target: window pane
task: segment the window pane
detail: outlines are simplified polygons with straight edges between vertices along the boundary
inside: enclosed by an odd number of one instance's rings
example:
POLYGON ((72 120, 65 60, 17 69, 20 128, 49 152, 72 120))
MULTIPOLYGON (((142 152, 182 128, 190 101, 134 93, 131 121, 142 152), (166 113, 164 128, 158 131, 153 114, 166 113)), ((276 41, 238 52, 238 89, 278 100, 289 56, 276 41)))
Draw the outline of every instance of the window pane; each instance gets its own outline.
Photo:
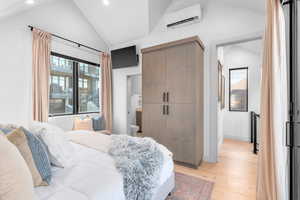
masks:
POLYGON ((79 88, 78 86, 79 92, 79 111, 80 113, 89 112, 99 112, 100 110, 99 94, 100 68, 96 66, 86 64, 82 63, 79 63, 79 82, 78 80, 79 88))
POLYGON ((50 98, 49 113, 52 114, 72 114, 73 112, 73 70, 72 61, 54 56, 51 56, 51 70, 50 75, 51 73, 50 82, 50 98))
POLYGON ((248 71, 247 67, 242 69, 231 69, 230 72, 230 111, 244 111, 244 112, 248 111, 248 71))

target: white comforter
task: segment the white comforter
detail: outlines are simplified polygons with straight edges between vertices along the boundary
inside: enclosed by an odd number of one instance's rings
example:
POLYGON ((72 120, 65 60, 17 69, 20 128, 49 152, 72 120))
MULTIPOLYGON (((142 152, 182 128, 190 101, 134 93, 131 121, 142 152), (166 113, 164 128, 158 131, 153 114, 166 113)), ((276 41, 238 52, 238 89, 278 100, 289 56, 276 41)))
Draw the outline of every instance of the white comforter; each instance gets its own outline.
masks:
MULTIPOLYGON (((74 150, 75 163, 73 166, 66 168, 53 168, 53 179, 51 185, 46 187, 39 187, 35 189, 35 192, 38 200, 125 200, 123 189, 123 181, 122 176, 115 167, 113 159, 107 154, 78 144, 72 143, 74 150)), ((162 184, 172 175, 174 166, 171 156, 165 153, 164 165, 161 173, 160 182, 162 184)))

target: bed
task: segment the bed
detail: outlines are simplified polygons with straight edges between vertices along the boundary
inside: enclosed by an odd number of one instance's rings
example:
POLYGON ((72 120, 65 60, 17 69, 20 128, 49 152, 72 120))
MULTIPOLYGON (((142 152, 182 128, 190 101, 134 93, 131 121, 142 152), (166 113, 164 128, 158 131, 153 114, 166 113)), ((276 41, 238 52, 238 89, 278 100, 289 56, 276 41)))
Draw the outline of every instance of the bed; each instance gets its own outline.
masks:
MULTIPOLYGON (((57 168, 53 167, 53 177, 51 185, 46 187, 41 187, 35 188, 35 193, 37 197, 37 200, 65 200, 69 199, 76 200, 125 200, 123 189, 123 181, 122 176, 115 167, 113 158, 106 153, 78 144, 72 143, 74 150, 75 163, 72 167, 62 168, 57 168)), ((164 200, 173 189, 175 185, 174 176, 174 165, 172 159, 169 155, 164 155, 164 163, 161 172, 159 187, 157 187, 153 200, 164 200)))

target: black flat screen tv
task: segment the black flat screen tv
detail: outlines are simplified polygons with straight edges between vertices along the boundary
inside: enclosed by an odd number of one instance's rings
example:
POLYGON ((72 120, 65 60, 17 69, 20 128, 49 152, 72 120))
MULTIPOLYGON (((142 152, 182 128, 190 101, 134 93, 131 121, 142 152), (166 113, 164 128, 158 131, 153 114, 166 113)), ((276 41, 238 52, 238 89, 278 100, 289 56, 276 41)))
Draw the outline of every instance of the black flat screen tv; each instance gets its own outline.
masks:
POLYGON ((136 46, 132 46, 128 47, 111 51, 112 63, 112 68, 115 69, 120 68, 133 67, 138 65, 138 56, 136 52, 136 46))

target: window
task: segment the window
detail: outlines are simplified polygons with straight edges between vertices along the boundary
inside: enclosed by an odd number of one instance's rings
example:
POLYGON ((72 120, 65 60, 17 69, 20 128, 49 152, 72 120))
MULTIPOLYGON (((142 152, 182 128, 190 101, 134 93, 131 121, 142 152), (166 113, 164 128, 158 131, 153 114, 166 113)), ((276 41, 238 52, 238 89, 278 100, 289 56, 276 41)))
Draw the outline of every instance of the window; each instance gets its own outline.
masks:
POLYGON ((99 67, 97 67, 82 63, 79 63, 80 68, 79 73, 79 80, 81 80, 81 84, 79 84, 79 113, 81 113, 99 111, 99 86, 100 72, 99 67))
POLYGON ((62 55, 56 53, 52 53, 51 57, 50 88, 50 96, 49 111, 50 115, 68 115, 85 113, 100 112, 100 100, 99 96, 101 77, 101 69, 99 65, 78 59, 62 55))
POLYGON ((230 69, 229 72, 229 81, 230 79, 229 88, 229 111, 249 112, 248 111, 248 68, 238 68, 234 69, 230 69))
POLYGON ((57 57, 52 55, 51 60, 51 66, 50 89, 50 98, 49 113, 53 115, 60 114, 73 114, 73 79, 73 67, 72 62, 67 62, 67 65, 65 65, 66 59, 57 57))

